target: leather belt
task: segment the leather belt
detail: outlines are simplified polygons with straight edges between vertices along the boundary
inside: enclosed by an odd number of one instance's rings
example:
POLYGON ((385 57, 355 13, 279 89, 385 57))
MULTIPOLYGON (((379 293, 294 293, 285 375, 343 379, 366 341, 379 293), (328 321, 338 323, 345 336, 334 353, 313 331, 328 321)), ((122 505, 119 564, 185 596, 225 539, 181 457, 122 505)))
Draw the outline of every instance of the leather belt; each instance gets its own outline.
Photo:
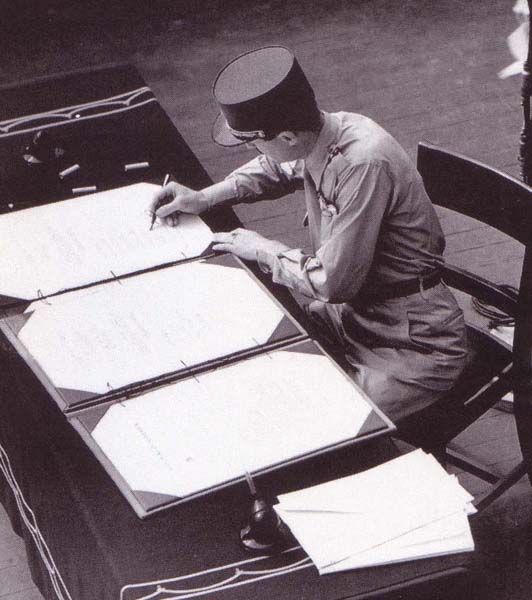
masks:
POLYGON ((435 270, 429 274, 394 283, 389 284, 384 288, 374 291, 368 290, 364 290, 357 296, 357 300, 362 300, 365 302, 378 302, 390 299, 404 297, 432 288, 441 282, 441 274, 439 270, 435 270))

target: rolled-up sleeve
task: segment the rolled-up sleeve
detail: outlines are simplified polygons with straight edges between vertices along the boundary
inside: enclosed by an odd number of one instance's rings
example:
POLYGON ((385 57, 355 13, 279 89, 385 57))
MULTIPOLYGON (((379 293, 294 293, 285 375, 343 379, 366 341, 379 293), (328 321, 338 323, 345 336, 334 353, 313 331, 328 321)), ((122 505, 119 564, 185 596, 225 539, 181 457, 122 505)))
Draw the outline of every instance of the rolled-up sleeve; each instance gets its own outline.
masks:
POLYGON ((303 166, 301 161, 295 161, 283 163, 276 163, 264 155, 260 155, 237 169, 228 175, 226 180, 234 183, 236 194, 236 201, 241 202, 252 202, 258 200, 267 200, 279 198, 303 187, 303 166))
POLYGON ((360 289, 367 276, 372 264, 383 218, 393 191, 393 182, 385 166, 377 161, 347 167, 338 177, 335 188, 335 204, 338 214, 330 217, 322 216, 322 243, 314 255, 305 253, 300 249, 288 249, 273 255, 261 257, 261 261, 271 270, 273 280, 312 298, 327 302, 337 303, 352 300, 360 289))

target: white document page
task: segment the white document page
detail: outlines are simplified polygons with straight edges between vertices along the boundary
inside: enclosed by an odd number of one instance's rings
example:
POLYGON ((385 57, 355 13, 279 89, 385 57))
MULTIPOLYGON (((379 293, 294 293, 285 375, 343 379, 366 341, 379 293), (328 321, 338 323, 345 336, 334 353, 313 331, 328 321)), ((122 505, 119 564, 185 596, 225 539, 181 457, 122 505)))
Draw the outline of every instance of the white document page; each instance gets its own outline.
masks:
POLYGON ((474 550, 474 543, 466 513, 460 512, 449 516, 407 533, 397 538, 386 542, 381 545, 356 554, 344 560, 319 570, 321 575, 346 570, 410 560, 418 559, 474 550))
POLYGON ((301 511, 351 513, 359 514, 375 510, 375 496, 384 496, 386 491, 397 482, 397 489, 409 489, 405 484, 409 479, 414 483, 422 480, 424 487, 443 487, 451 494, 455 496, 464 504, 472 501, 474 497, 462 487, 454 475, 449 475, 433 456, 418 449, 360 473, 284 494, 279 496, 280 505, 284 510, 301 511))
POLYGON ((25 311, 31 315, 18 334, 18 338, 56 387, 102 394, 113 389, 261 345, 267 342, 284 315, 279 307, 243 269, 223 266, 197 260, 159 270, 34 302, 25 311))
POLYGON ((102 280, 169 262, 200 255, 211 244, 212 232, 198 216, 181 214, 177 227, 169 227, 157 222, 150 231, 149 203, 159 186, 145 183, 140 183, 125 187, 7 214, 0 216, 0 294, 23 299, 30 299, 102 280))
POLYGON ((254 471, 355 437, 373 409, 356 389, 326 356, 285 351, 275 351, 188 379, 112 406, 100 421, 92 433, 94 439, 132 490, 149 491, 183 497, 254 471))
POLYGON ((359 474, 280 496, 279 513, 319 569, 329 566, 370 548, 374 548, 414 530, 456 513, 462 512, 472 497, 451 478, 433 458, 420 451, 416 451, 359 474))

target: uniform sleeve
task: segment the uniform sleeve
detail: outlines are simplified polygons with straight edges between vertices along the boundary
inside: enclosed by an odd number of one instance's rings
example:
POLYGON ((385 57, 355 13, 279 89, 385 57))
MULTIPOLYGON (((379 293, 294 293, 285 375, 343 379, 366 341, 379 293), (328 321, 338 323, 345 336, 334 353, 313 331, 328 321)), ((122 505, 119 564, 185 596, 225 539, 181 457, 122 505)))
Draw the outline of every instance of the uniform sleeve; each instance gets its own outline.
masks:
POLYGON ((226 181, 230 181, 234 187, 237 202, 251 202, 257 200, 266 200, 279 198, 303 187, 303 166, 301 161, 295 161, 283 163, 276 163, 264 155, 260 155, 231 173, 227 176, 226 181))
POLYGON ((351 166, 341 173, 336 184, 335 203, 339 214, 321 219, 329 219, 330 223, 322 223, 322 228, 329 229, 324 242, 313 255, 304 253, 301 249, 290 249, 281 251, 274 255, 258 254, 259 265, 272 272, 273 280, 312 298, 327 302, 337 303, 352 300, 362 286, 372 265, 383 217, 393 192, 392 180, 385 167, 379 163, 370 162, 364 164, 351 166))

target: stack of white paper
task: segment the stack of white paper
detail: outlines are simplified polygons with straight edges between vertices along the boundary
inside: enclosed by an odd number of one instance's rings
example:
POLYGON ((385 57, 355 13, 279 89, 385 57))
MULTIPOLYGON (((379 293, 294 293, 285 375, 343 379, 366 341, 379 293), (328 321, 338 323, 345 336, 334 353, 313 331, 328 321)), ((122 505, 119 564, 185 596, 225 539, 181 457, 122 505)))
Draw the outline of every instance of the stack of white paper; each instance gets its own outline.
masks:
POLYGON ((474 499, 458 482, 454 476, 449 475, 434 458, 419 449, 365 472, 280 496, 275 508, 322 574, 344 570, 473 550, 474 546, 467 516, 476 512, 470 501, 474 499))

